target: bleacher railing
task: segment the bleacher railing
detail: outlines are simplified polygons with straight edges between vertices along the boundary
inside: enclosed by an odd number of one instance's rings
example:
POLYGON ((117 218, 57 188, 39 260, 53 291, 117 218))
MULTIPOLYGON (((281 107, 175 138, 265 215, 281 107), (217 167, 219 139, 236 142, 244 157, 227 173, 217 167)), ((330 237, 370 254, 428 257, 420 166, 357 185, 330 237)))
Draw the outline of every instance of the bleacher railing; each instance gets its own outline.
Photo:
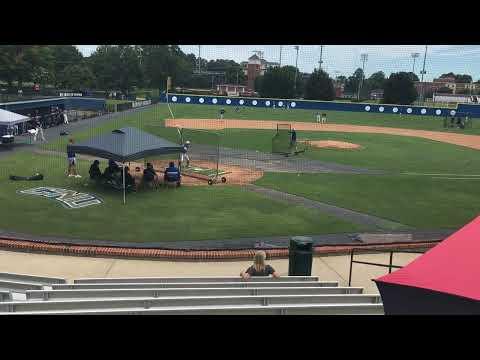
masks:
POLYGON ((422 250, 393 250, 371 249, 358 249, 352 248, 350 254, 350 262, 349 277, 348 286, 351 286, 353 266, 353 264, 361 264, 373 266, 382 267, 388 268, 389 275, 392 271, 392 269, 398 269, 404 267, 402 266, 393 264, 393 253, 408 253, 423 254, 426 250, 420 251, 422 250), (389 254, 389 262, 388 264, 354 260, 355 252, 359 253, 360 252, 364 254, 371 252, 377 252, 387 254, 389 254))

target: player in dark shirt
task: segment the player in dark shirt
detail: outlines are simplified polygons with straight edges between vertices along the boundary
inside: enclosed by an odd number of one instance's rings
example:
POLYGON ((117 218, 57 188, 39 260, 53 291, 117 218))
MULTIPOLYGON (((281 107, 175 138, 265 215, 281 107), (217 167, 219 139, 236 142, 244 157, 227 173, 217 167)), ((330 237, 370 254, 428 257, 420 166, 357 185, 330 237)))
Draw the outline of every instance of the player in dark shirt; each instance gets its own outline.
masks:
POLYGON ((156 173, 152 164, 151 163, 147 163, 147 167, 144 169, 143 174, 143 182, 148 185, 151 186, 156 186, 157 180, 158 182, 158 177, 156 173))
POLYGON ((99 167, 99 160, 95 160, 90 167, 89 171, 90 177, 90 179, 96 181, 101 179, 102 175, 101 171, 99 167))
POLYGON ((254 257, 254 264, 247 269, 246 271, 242 271, 240 274, 241 277, 246 280, 253 276, 268 276, 272 275, 274 278, 278 278, 280 276, 275 270, 272 266, 265 264, 266 254, 264 251, 258 251, 254 257))
POLYGON ((179 187, 181 183, 181 175, 179 169, 175 166, 174 162, 169 162, 169 167, 165 169, 164 176, 164 181, 165 183, 169 182, 171 183, 176 182, 179 187))
MULTIPOLYGON (((77 173, 76 166, 76 155, 74 151, 67 147, 67 151, 68 167, 67 175, 70 177, 74 177, 79 178, 82 176, 77 173)), ((75 140, 71 139, 69 141, 69 145, 73 147, 74 141, 75 140)))
POLYGON ((103 177, 106 179, 104 180, 110 181, 115 180, 115 176, 121 171, 120 167, 114 161, 110 159, 107 167, 104 172, 103 177))
POLYGON ((125 185, 126 189, 133 190, 135 190, 135 186, 136 186, 135 180, 131 174, 129 172, 129 167, 125 167, 124 169, 125 175, 125 185))

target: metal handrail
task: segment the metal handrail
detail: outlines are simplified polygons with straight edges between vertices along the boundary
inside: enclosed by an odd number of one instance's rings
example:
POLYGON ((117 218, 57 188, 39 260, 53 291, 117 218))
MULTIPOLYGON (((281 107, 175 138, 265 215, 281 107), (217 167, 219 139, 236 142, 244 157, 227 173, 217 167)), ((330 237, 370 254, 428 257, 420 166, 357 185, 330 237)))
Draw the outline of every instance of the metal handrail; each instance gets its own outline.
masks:
MULTIPOLYGON (((404 267, 397 265, 393 265, 393 253, 414 253, 423 254, 425 251, 405 250, 388 250, 389 256, 389 264, 376 263, 363 261, 358 261, 354 260, 354 256, 355 250, 360 250, 358 249, 352 248, 350 254, 350 264, 349 277, 348 286, 351 286, 352 272, 354 263, 383 267, 388 267, 390 275, 392 268, 398 269, 404 267)), ((370 251, 386 253, 387 251, 379 249, 365 249, 365 252, 370 251)))

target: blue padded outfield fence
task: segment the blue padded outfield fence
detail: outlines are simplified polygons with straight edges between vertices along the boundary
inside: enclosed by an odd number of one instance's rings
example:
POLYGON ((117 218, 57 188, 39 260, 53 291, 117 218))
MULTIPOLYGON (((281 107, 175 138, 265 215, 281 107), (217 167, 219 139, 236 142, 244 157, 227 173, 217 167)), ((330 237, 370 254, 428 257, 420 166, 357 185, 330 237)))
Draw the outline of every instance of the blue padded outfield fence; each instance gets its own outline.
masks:
MULTIPOLYGON (((428 116, 454 116, 457 112, 469 114, 470 117, 480 117, 480 105, 459 104, 456 109, 452 109, 439 107, 426 107, 403 105, 377 104, 363 103, 349 103, 330 101, 320 101, 280 99, 256 98, 228 97, 207 95, 209 96, 182 94, 168 94, 168 102, 172 104, 178 103, 183 104, 216 105, 221 106, 269 108, 280 108, 299 109, 317 111, 338 111, 367 112, 381 114, 398 114, 428 116)), ((160 102, 167 102, 167 96, 165 93, 161 95, 160 102)))
POLYGON ((106 109, 106 100, 101 98, 66 97, 58 97, 56 98, 52 98, 20 101, 0 103, 0 108, 6 110, 15 112, 16 111, 28 110, 43 107, 53 107, 57 106, 65 109, 90 110, 100 111, 106 109))

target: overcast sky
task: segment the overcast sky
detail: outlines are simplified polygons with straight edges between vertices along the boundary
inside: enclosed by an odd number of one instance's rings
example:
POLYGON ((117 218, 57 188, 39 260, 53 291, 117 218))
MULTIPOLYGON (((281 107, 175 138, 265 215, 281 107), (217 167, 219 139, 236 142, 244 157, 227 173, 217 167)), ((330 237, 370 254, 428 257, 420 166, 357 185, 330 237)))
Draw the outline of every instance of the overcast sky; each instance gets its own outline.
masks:
MULTIPOLYGON (((424 45, 409 45, 405 46, 397 45, 374 46, 364 45, 326 45, 323 50, 323 68, 333 77, 340 75, 350 76, 356 68, 361 67, 361 53, 367 53, 369 57, 364 68, 367 76, 376 71, 384 71, 388 77, 391 72, 406 71, 411 71, 413 63, 411 53, 417 52, 421 55, 416 59, 415 71, 419 77, 423 65, 424 45)), ((426 63, 426 80, 430 80, 444 73, 451 72, 471 75, 475 81, 480 79, 480 45, 434 45, 428 47, 426 63)), ((278 62, 280 54, 280 45, 201 45, 201 57, 208 60, 223 59, 231 59, 237 62, 245 61, 252 55, 254 50, 264 51, 265 60, 278 62)), ((298 62, 299 71, 306 72, 312 72, 320 60, 320 45, 300 46, 298 62)), ((282 65, 295 65, 296 52, 293 45, 283 45, 282 56, 282 65)), ((95 49, 97 45, 76 45, 85 56, 90 55, 95 49)), ((185 53, 193 53, 198 57, 198 45, 179 45, 185 53)))

